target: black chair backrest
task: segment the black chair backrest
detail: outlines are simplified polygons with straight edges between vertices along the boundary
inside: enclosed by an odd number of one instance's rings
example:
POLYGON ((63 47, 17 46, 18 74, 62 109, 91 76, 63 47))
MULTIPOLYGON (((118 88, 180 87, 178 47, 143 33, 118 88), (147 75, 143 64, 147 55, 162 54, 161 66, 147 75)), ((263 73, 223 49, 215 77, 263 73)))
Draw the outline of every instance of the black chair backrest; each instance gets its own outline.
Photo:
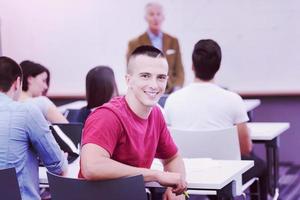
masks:
POLYGON ((15 168, 7 168, 9 169, 4 169, 0 170, 0 199, 15 200, 21 200, 21 196, 18 182, 15 168))
POLYGON ((64 114, 64 115, 69 122, 81 122, 79 121, 80 117, 80 111, 81 113, 80 109, 67 109, 64 114))
POLYGON ((163 108, 164 108, 165 103, 168 97, 168 94, 163 94, 165 95, 161 96, 158 102, 159 105, 163 108))
POLYGON ((76 179, 59 176, 51 173, 47 172, 51 195, 51 200, 63 200, 67 199, 78 200, 137 200, 147 200, 143 177, 142 175, 130 177, 109 180, 97 181, 90 181, 82 179, 76 179))

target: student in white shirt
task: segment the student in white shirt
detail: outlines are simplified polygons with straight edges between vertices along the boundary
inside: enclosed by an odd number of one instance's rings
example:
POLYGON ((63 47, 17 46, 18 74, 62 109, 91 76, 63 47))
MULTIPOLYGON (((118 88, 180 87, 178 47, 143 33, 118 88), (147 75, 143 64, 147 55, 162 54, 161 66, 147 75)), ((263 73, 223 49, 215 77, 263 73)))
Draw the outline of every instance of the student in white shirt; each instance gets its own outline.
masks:
MULTIPOLYGON (((246 122, 248 121, 247 113, 242 98, 237 94, 224 89, 214 83, 214 77, 217 71, 219 70, 221 62, 221 49, 215 41, 209 39, 207 40, 201 40, 195 44, 192 57, 193 63, 193 70, 195 75, 194 82, 186 87, 171 94, 166 101, 165 108, 167 119, 167 123, 172 126, 180 129, 199 130, 205 130, 222 129, 234 126, 237 126, 242 157, 242 159, 250 160, 254 160, 255 166, 250 170, 243 174, 243 180, 246 181, 254 177, 259 177, 260 181, 260 192, 262 200, 267 200, 267 178, 266 167, 264 162, 253 154, 252 149, 252 144, 246 122)), ((255 190, 254 185, 251 190, 255 190)))

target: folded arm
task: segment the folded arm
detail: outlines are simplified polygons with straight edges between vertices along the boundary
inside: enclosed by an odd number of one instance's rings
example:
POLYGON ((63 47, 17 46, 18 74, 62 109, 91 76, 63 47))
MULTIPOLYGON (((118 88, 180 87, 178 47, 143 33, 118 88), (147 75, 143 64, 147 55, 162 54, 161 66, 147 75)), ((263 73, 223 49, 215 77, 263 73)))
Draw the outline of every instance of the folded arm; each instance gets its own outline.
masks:
POLYGON ((165 172, 143 168, 135 167, 124 164, 111 159, 109 153, 105 149, 98 145, 88 143, 90 144, 86 144, 82 147, 81 154, 81 172, 84 177, 89 180, 101 180, 132 176, 137 175, 143 175, 145 182, 152 181, 158 181, 161 185, 166 186, 175 187, 175 189, 177 185, 182 185, 182 179, 180 174, 171 172, 165 172))

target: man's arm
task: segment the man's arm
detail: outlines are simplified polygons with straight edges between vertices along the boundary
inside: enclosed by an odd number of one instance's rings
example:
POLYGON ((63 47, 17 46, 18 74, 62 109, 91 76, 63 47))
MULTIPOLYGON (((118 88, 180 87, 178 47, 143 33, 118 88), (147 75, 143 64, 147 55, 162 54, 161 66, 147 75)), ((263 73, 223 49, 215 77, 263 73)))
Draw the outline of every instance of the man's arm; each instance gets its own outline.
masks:
POLYGON ((252 142, 250 137, 249 130, 247 126, 246 122, 242 123, 237 124, 237 127, 239 139, 241 154, 244 155, 248 155, 252 150, 252 142))
POLYGON ((54 105, 50 105, 47 112, 47 117, 48 121, 50 121, 52 123, 68 123, 68 120, 59 112, 58 108, 54 105))
POLYGON ((186 174, 185 170, 184 163, 181 156, 178 153, 169 159, 161 160, 164 166, 164 171, 174 172, 177 173, 181 174, 182 179, 183 180, 179 183, 183 185, 178 185, 175 187, 171 188, 167 188, 167 189, 163 197, 163 200, 176 199, 185 199, 183 195, 176 197, 175 196, 173 193, 174 193, 178 195, 183 193, 183 191, 185 191, 187 187, 187 184, 185 180, 186 174))
POLYGON ((59 147, 52 134, 49 128, 49 124, 45 119, 41 112, 37 107, 28 105, 27 126, 27 132, 33 147, 36 151, 46 168, 51 172, 57 174, 66 174, 68 165, 66 157, 59 147))
MULTIPOLYGON (((84 177, 89 180, 97 180, 112 179, 116 178, 132 176, 141 174, 144 178, 144 181, 156 181, 165 186, 175 187, 177 191, 182 191, 185 189, 185 185, 181 183, 183 179, 180 173, 164 172, 143 168, 134 167, 115 161, 111 159, 109 153, 103 148, 95 144, 88 143, 83 146, 81 152, 80 159, 81 157, 81 172, 84 177)), ((173 168, 173 164, 168 164, 167 167, 173 168)))

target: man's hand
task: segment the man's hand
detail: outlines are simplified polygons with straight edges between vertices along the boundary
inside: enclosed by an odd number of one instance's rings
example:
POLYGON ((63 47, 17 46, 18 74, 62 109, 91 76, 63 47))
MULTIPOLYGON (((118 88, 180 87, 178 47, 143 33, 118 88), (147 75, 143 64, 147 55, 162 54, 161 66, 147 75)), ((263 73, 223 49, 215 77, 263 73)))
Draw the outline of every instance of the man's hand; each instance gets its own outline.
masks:
POLYGON ((158 174, 158 181, 162 186, 171 187, 172 187, 172 191, 170 192, 177 194, 175 195, 179 195, 183 193, 187 188, 187 183, 184 178, 183 178, 181 174, 177 173, 167 172, 160 172, 162 173, 158 174))
POLYGON ((63 176, 67 176, 68 172, 68 162, 67 157, 68 159, 68 153, 66 152, 61 151, 63 155, 63 159, 64 159, 67 165, 67 166, 64 170, 61 175, 63 176))
POLYGON ((169 188, 169 186, 163 195, 163 199, 161 200, 185 200, 185 199, 184 195, 178 195, 178 196, 172 192, 172 188, 169 188))

